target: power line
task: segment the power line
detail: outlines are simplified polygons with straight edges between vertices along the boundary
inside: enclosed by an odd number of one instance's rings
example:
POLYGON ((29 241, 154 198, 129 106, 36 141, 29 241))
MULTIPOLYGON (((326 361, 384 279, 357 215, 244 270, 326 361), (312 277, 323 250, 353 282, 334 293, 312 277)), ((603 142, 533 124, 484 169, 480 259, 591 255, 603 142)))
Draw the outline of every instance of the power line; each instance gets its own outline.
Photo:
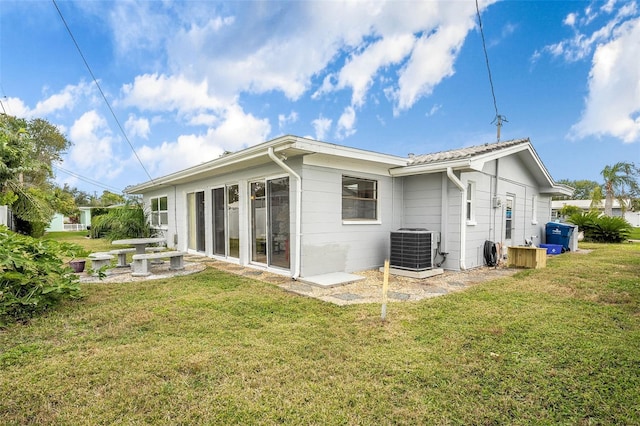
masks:
POLYGON ((489 61, 483 29, 479 8, 478 4, 478 0, 475 0, 477 14, 482 42, 488 74, 491 91, 495 112, 495 117, 492 123, 496 123, 497 129, 497 141, 500 142, 500 137, 501 129, 503 122, 508 122, 505 116, 499 115, 497 104, 489 61))
POLYGON ((111 191, 115 191, 118 193, 123 193, 122 190, 112 186, 106 185, 100 182, 65 169, 57 165, 53 167, 62 172, 78 179, 85 182, 104 189, 111 191))
POLYGON ((130 147, 134 155, 151 182, 155 182, 154 181, 139 157, 137 153, 112 108, 86 59, 82 51, 56 2, 56 0, 52 0, 53 3, 62 21, 70 36, 82 59, 95 84, 99 91, 118 127, 124 138, 130 147))

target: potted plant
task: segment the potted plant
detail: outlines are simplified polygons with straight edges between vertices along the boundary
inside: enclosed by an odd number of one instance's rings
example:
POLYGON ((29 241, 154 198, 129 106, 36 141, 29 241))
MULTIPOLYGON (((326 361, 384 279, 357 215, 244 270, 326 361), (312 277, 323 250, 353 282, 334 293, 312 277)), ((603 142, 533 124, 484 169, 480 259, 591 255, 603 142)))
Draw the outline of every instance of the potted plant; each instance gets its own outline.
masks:
POLYGON ((70 267, 72 268, 75 273, 80 273, 84 271, 86 264, 86 259, 84 259, 88 254, 87 250, 81 249, 76 251, 73 251, 73 255, 72 259, 68 262, 70 267))

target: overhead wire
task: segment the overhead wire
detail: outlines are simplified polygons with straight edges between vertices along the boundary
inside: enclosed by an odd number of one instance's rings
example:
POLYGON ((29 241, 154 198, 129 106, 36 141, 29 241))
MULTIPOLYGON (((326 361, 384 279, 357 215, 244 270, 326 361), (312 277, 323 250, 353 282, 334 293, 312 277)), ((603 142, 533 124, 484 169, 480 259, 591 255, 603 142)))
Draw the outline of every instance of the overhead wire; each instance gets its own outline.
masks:
POLYGON ((87 69, 100 93, 107 107, 115 121, 121 133, 131 149, 138 162, 151 182, 155 182, 141 160, 118 119, 110 104, 99 83, 85 57, 73 34, 55 0, 52 1, 62 21, 87 69))
POLYGON ((100 187, 106 190, 113 191, 120 194, 124 192, 121 189, 108 185, 87 177, 68 170, 58 165, 53 165, 53 167, 62 172, 66 174, 76 178, 80 180, 98 187, 100 187))
POLYGON ((492 123, 496 123, 497 129, 497 141, 500 142, 500 137, 501 129, 503 122, 508 122, 505 116, 500 115, 498 109, 497 103, 491 71, 484 33, 479 9, 478 0, 475 0, 476 9, 482 43, 488 74, 489 81, 495 112, 495 117, 492 123))

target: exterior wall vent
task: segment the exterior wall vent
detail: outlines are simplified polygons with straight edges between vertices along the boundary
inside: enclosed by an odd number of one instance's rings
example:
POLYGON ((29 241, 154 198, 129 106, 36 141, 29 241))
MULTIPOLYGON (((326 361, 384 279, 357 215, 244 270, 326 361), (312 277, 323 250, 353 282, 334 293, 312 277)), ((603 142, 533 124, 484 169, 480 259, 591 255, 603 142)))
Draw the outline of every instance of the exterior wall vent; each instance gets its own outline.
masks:
POLYGON ((402 228, 396 231, 392 231, 390 237, 390 266, 393 268, 415 271, 422 271, 435 268, 434 263, 437 245, 439 241, 439 233, 421 228, 402 228))

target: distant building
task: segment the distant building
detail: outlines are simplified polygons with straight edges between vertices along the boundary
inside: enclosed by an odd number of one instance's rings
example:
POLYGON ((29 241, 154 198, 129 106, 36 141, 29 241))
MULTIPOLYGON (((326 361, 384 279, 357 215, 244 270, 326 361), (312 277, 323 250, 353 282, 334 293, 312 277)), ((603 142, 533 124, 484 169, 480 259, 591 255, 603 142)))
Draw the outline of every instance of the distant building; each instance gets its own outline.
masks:
POLYGON ((52 232, 75 231, 87 230, 91 223, 91 207, 79 207, 79 219, 77 223, 72 223, 69 217, 65 217, 62 213, 55 213, 48 227, 46 228, 46 232, 52 232))
MULTIPOLYGON (((604 212, 604 205, 605 201, 603 200, 596 206, 592 206, 592 200, 554 200, 552 203, 552 212, 551 214, 553 219, 559 219, 559 211, 566 206, 574 206, 579 208, 585 212, 592 210, 596 210, 602 213, 604 212)), ((629 205, 630 203, 628 199, 626 202, 627 206, 624 212, 618 199, 614 199, 613 204, 612 213, 614 217, 622 217, 628 221, 633 227, 640 227, 640 212, 631 211, 629 205)))

